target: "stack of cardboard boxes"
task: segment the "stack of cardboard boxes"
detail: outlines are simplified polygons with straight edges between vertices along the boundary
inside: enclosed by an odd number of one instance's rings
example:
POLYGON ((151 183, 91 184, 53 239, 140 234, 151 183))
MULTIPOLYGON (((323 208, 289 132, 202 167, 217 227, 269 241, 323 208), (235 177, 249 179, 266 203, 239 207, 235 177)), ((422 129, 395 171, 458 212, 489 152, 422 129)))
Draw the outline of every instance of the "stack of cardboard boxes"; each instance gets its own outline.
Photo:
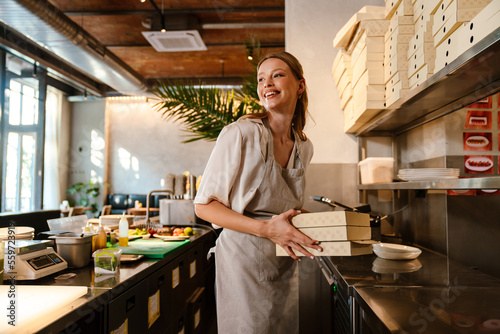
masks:
MULTIPOLYGON (((320 241, 320 245, 323 249, 323 252, 319 252, 313 249, 308 248, 306 249, 314 255, 323 256, 345 256, 371 254, 372 250, 370 219, 369 214, 348 211, 333 211, 329 212, 305 213, 295 216, 292 220, 292 224, 300 231, 314 240, 320 241)), ((288 256, 282 247, 277 245, 277 256, 288 256)), ((297 255, 303 255, 295 250, 294 251, 297 255)))
POLYGON ((340 82, 342 78, 338 77, 339 71, 338 66, 345 66, 347 72, 343 72, 347 75, 352 74, 349 87, 337 86, 341 100, 341 104, 345 104, 344 110, 345 132, 353 132, 383 109, 385 108, 385 91, 383 67, 384 46, 383 42, 385 33, 388 27, 389 21, 384 19, 384 8, 375 6, 365 6, 349 20, 347 24, 339 31, 334 40, 334 47, 341 48, 334 64, 334 78, 340 82))
POLYGON ((333 73, 341 100, 341 106, 344 110, 345 132, 354 133, 382 110, 407 96, 411 90, 417 87, 468 49, 500 26, 500 0, 386 0, 385 7, 366 6, 352 17, 337 34, 334 40, 334 47, 341 48, 334 62, 333 73))

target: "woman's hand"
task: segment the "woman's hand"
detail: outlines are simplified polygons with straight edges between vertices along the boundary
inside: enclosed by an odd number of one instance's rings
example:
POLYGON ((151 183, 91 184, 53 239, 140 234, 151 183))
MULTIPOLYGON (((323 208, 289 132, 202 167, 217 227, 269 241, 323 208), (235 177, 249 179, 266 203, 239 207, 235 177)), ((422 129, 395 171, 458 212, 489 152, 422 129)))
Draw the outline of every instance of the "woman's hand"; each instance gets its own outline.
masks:
POLYGON ((296 255, 294 251, 297 251, 313 259, 315 257, 302 246, 317 249, 315 250, 322 251, 318 241, 310 238, 295 228, 290 222, 292 218, 300 213, 299 211, 291 209, 286 212, 274 217, 269 220, 265 221, 265 228, 262 236, 269 239, 283 248, 289 256, 296 260, 300 260, 299 256, 296 255))

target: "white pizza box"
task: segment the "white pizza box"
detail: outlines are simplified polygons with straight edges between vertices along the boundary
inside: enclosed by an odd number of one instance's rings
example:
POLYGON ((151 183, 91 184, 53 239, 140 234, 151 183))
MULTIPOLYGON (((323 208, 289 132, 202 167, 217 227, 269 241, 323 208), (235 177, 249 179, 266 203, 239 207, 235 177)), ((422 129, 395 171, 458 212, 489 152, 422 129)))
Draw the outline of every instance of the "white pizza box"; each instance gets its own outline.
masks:
POLYGON ((428 69, 430 64, 426 64, 423 66, 416 72, 411 76, 409 78, 409 85, 411 89, 415 88, 416 87, 427 80, 427 79, 431 77, 433 73, 428 69))
POLYGON ((417 28, 414 35, 410 41, 409 40, 409 45, 407 57, 409 59, 414 53, 417 49, 426 43, 434 43, 434 38, 432 34, 432 21, 427 21, 427 23, 417 28))
POLYGON ((417 23, 421 16, 424 16, 429 15, 436 11, 439 4, 439 1, 435 0, 431 1, 427 0, 417 0, 413 5, 413 12, 414 22, 417 23))
POLYGON ((438 16, 434 16, 433 30, 434 40, 434 45, 437 46, 456 29, 465 22, 467 22, 474 18, 484 7, 463 8, 461 9, 456 7, 456 2, 452 2, 442 15, 438 16))
MULTIPOLYGON (((387 107, 391 106, 396 102, 400 100, 405 98, 410 90, 409 88, 402 88, 403 84, 402 81, 399 81, 386 90, 386 103, 387 107)), ((408 82, 408 78, 404 81, 408 82)))
MULTIPOLYGON (((386 59, 384 63, 384 66, 392 64, 395 62, 399 64, 408 63, 408 61, 406 58, 406 50, 401 50, 404 52, 400 52, 395 56, 390 59, 386 59)), ((385 71, 385 66, 384 68, 384 83, 386 84, 395 74, 396 73, 400 71, 407 71, 402 69, 400 70, 395 70, 391 76, 387 75, 388 72, 385 71)))
POLYGON ((500 27, 500 4, 500 0, 492 3, 486 7, 468 23, 466 23, 463 30, 463 34, 459 40, 458 38, 457 53, 461 54, 491 33, 495 30, 500 27))
MULTIPOLYGON (((338 241, 322 242, 320 245, 323 249, 322 253, 312 248, 306 248, 309 252, 315 256, 350 256, 365 255, 372 254, 372 244, 369 240, 365 242, 363 241, 338 241)), ((276 244, 276 255, 279 256, 289 256, 282 247, 276 244)), ((299 252, 294 250, 294 253, 299 256, 303 256, 303 254, 299 252)))
POLYGON ((349 83, 346 88, 340 95, 340 106, 343 110, 346 108, 347 104, 352 98, 353 94, 352 85, 349 83))
POLYGON ((347 87, 347 86, 352 84, 352 70, 346 70, 341 77, 339 83, 338 82, 337 87, 340 96, 343 93, 347 87))
POLYGON ((356 62, 359 57, 364 51, 368 54, 377 53, 384 53, 384 37, 368 37, 364 33, 354 46, 351 52, 351 60, 352 64, 356 63, 356 62))
POLYGON ((436 55, 434 71, 436 73, 445 67, 458 57, 461 54, 458 50, 458 46, 460 41, 464 38, 463 34, 465 33, 466 26, 461 26, 447 37, 446 40, 436 47, 436 55))
POLYGON ((353 95, 357 99, 362 100, 377 101, 381 101, 385 100, 384 94, 385 88, 385 83, 377 84, 369 84, 370 81, 368 73, 369 72, 365 72, 360 78, 357 83, 353 87, 353 95))
POLYGON ((412 56, 408 61, 408 76, 409 78, 417 72, 425 65, 427 65, 428 73, 433 74, 434 72, 434 68, 436 55, 436 51, 432 43, 424 43, 412 56))
POLYGON ((370 214, 350 211, 326 211, 324 212, 302 213, 292 218, 291 222, 296 228, 313 227, 342 226, 366 226, 370 227, 370 214))
POLYGON ((404 26, 404 28, 402 28, 402 31, 405 31, 405 29, 412 29, 407 26, 414 26, 413 16, 408 16, 394 15, 390 20, 388 31, 389 37, 391 33, 395 31, 397 27, 404 26))
POLYGON ((334 78, 335 83, 338 84, 342 75, 346 70, 351 70, 352 72, 351 60, 351 56, 341 50, 340 49, 334 60, 332 67, 332 74, 334 78))
POLYGON ((413 15, 413 9, 412 0, 396 0, 392 1, 387 1, 386 4, 385 9, 385 13, 386 19, 390 19, 394 16, 408 16, 413 15))
POLYGON ((407 71, 408 69, 408 60, 406 60, 404 56, 402 57, 395 57, 391 58, 388 62, 384 63, 385 78, 385 82, 389 81, 395 74, 396 72, 401 71, 407 71))
POLYGON ((409 88, 408 76, 408 72, 406 71, 397 71, 393 77, 386 83, 386 91, 397 83, 401 82, 401 86, 404 90, 409 88))
POLYGON ((385 8, 380 6, 364 6, 348 20, 346 24, 342 27, 336 35, 333 41, 333 46, 341 48, 347 50, 352 39, 352 38, 356 31, 361 20, 376 19, 385 19, 385 8))
POLYGON ((325 227, 311 227, 299 228, 299 232, 300 231, 312 239, 320 241, 336 241, 359 240, 367 240, 371 238, 371 227, 351 226, 327 226, 325 227))
POLYGON ((380 101, 358 100, 353 97, 352 102, 353 100, 353 119, 357 122, 355 123, 364 124, 369 121, 383 110, 385 109, 386 101, 380 101))
POLYGON ((408 44, 397 44, 396 47, 389 50, 390 44, 389 46, 388 44, 387 51, 384 55, 384 64, 385 64, 390 62, 388 61, 394 57, 401 57, 406 58, 405 56, 408 52, 408 44))
POLYGON ((353 105, 352 99, 350 99, 346 104, 344 108, 342 109, 344 113, 344 120, 350 120, 354 118, 353 105))
POLYGON ((393 29, 391 30, 387 30, 386 35, 385 33, 384 41, 387 42, 394 34, 399 35, 413 35, 415 32, 415 27, 412 23, 411 25, 399 25, 393 29))
POLYGON ((384 84, 384 70, 383 66, 384 64, 383 59, 379 61, 367 61, 366 63, 362 63, 357 65, 353 68, 353 88, 357 85, 360 79, 365 75, 366 79, 365 84, 372 85, 379 85, 384 84))

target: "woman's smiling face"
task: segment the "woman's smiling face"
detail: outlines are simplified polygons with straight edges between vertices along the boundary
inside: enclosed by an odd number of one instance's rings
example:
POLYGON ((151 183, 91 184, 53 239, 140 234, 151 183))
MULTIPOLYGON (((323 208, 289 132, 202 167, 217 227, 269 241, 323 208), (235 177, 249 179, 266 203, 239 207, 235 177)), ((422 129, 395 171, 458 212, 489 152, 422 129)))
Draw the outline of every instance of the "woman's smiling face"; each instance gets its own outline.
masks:
POLYGON ((289 111, 294 112, 298 97, 304 90, 304 80, 298 80, 294 75, 289 66, 282 60, 275 58, 271 58, 264 61, 259 68, 257 77, 258 81, 258 91, 259 99, 267 111, 289 111))

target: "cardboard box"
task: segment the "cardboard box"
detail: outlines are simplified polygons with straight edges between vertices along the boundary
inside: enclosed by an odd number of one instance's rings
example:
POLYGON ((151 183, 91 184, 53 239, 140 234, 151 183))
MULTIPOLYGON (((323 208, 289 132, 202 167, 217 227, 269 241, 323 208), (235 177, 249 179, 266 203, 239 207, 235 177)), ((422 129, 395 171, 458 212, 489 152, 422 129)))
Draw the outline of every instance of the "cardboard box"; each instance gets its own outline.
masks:
POLYGON ((340 95, 344 94, 344 92, 349 84, 352 88, 352 70, 346 70, 341 77, 341 78, 338 84, 337 83, 337 87, 339 94, 340 95))
POLYGON ((365 226, 370 227, 370 218, 369 214, 349 211, 324 211, 326 212, 303 213, 292 218, 291 221, 296 228, 315 227, 342 226, 365 226))
POLYGON ((381 101, 385 99, 385 84, 369 84, 369 77, 368 72, 365 72, 358 81, 356 85, 353 86, 353 94, 357 99, 364 100, 377 101, 381 101))
POLYGON ((434 45, 437 46, 447 37, 462 24, 469 21, 475 17, 485 6, 465 8, 460 7, 458 1, 454 1, 450 3, 450 4, 442 14, 443 15, 435 15, 434 18, 433 29, 434 41, 434 45))
POLYGON ((459 41, 463 39, 463 33, 466 26, 461 26, 449 36, 447 38, 445 41, 436 47, 436 55, 434 71, 436 73, 445 67, 449 64, 459 56, 458 47, 459 41))
POLYGON ((407 58, 409 59, 413 55, 415 51, 426 43, 433 43, 434 39, 432 33, 432 21, 428 21, 426 24, 417 29, 415 34, 409 42, 409 45, 407 58))
POLYGON ((481 40, 498 28, 500 25, 500 1, 493 1, 474 17, 470 22, 465 24, 463 30, 462 37, 458 39, 457 50, 458 56, 464 52, 481 40))
POLYGON ((409 45, 407 44, 397 44, 395 50, 394 48, 389 50, 389 46, 388 44, 387 51, 384 55, 384 64, 385 64, 389 63, 390 59, 391 59, 396 56, 403 57, 405 60, 405 56, 408 52, 408 49, 409 45))
MULTIPOLYGON (((396 15, 398 16, 394 16, 390 19, 389 28, 388 26, 389 37, 392 32, 394 32, 397 27, 402 26, 414 26, 414 23, 413 18, 410 14, 410 16, 404 16, 396 15)), ((408 29, 412 29, 410 28, 408 27, 408 29)), ((405 29, 407 28, 403 28, 403 30, 405 29)))
POLYGON ((402 99, 406 98, 407 94, 408 94, 410 89, 409 88, 408 80, 409 79, 405 79, 406 84, 404 85, 408 87, 408 88, 402 88, 403 86, 403 81, 399 81, 396 83, 390 86, 391 87, 386 90, 386 102, 387 108, 391 107, 394 103, 402 99))
MULTIPOLYGON (((309 252, 315 256, 351 256, 372 254, 372 243, 364 243, 353 241, 332 241, 330 242, 322 242, 320 246, 323 248, 323 253, 315 250, 316 249, 306 248, 309 252)), ((276 244, 276 255, 279 256, 289 256, 282 247, 276 244)), ((304 255, 294 250, 294 253, 300 256, 304 255)))
POLYGON ((336 241, 359 240, 369 240, 371 237, 371 227, 351 226, 328 226, 326 227, 313 227, 299 228, 300 231, 312 239, 320 241, 336 241))
POLYGON ((411 0, 395 0, 391 1, 387 1, 386 3, 385 10, 385 15, 386 19, 390 19, 394 16, 408 16, 413 15, 413 6, 411 0))
POLYGON ((350 44, 358 26, 359 22, 363 20, 374 19, 385 19, 385 8, 380 6, 366 6, 352 16, 347 22, 339 31, 336 35, 333 41, 333 46, 343 48, 346 52, 350 44))
POLYGON ((434 68, 436 55, 436 51, 432 43, 426 43, 418 49, 412 56, 408 61, 408 77, 411 77, 417 72, 425 65, 427 65, 428 73, 433 74, 434 72, 434 68))
POLYGON ((415 26, 412 24, 408 25, 399 25, 397 26, 393 29, 388 29, 385 35, 384 41, 387 42, 392 35, 395 34, 400 35, 398 34, 405 35, 413 35, 415 32, 415 26))
POLYGON ((395 74, 386 84, 386 91, 397 83, 400 82, 402 83, 401 86, 404 90, 409 88, 408 79, 408 75, 407 71, 399 71, 395 73, 395 74))
POLYGON ((429 72, 429 64, 426 64, 411 76, 409 78, 409 85, 411 89, 412 89, 418 86, 432 76, 433 73, 429 72))
POLYGON ((390 157, 371 157, 363 160, 358 163, 360 174, 361 184, 389 183, 393 181, 394 158, 390 157))
POLYGON ((344 110, 346 108, 347 104, 352 98, 353 94, 352 85, 349 83, 346 88, 340 95, 341 100, 340 103, 341 109, 343 109, 344 110))
POLYGON ((368 37, 363 34, 356 44, 352 50, 351 55, 351 62, 354 64, 363 52, 366 52, 367 54, 380 53, 384 53, 384 37, 368 37))
POLYGON ((407 71, 408 69, 408 62, 405 58, 404 55, 403 57, 394 57, 384 64, 385 78, 385 82, 389 81, 395 74, 396 72, 401 71, 407 71))

